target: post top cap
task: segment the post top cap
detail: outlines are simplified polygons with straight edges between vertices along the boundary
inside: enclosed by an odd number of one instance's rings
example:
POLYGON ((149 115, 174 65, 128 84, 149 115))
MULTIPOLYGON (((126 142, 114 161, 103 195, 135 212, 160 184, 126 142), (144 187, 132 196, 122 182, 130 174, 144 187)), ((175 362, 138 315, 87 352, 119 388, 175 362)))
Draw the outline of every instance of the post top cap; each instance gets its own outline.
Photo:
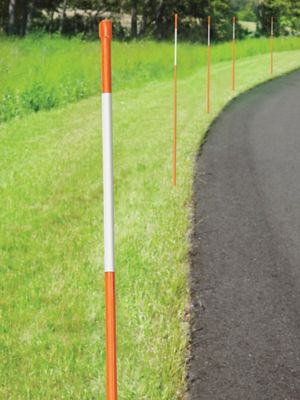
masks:
POLYGON ((105 19, 101 21, 99 25, 99 35, 101 39, 107 38, 111 39, 112 37, 112 23, 110 20, 106 19, 105 19))

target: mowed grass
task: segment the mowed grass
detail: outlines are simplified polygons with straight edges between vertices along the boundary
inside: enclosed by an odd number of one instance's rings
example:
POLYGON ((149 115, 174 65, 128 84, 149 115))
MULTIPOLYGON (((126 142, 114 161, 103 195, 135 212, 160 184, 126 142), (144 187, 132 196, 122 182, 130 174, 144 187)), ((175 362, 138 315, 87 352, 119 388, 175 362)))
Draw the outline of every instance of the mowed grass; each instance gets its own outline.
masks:
MULTIPOLYGON (((50 111, 33 114, 0 125, 1 156, 0 263, 0 399, 15 400, 105 399, 105 366, 103 242, 101 142, 101 110, 100 95, 50 111)), ((200 67, 190 76, 184 74, 179 57, 178 110, 178 184, 176 190, 172 186, 172 111, 173 81, 154 81, 142 87, 116 91, 113 98, 115 182, 116 247, 119 384, 120 400, 172 400, 182 398, 185 386, 185 359, 188 337, 187 313, 188 309, 188 237, 194 158, 204 134, 213 118, 231 98, 231 62, 216 63, 212 68, 212 114, 205 113, 206 67, 200 67)), ((239 93, 268 78, 269 55, 265 54, 239 60, 237 64, 237 87, 239 93)), ((274 58, 274 75, 283 73, 300 66, 300 51, 277 53, 274 58)))
MULTIPOLYGON (((68 104, 98 93, 99 89, 100 69, 100 60, 99 41, 85 42, 77 38, 67 39, 55 36, 30 36, 25 39, 6 39, 0 36, 0 123, 15 117, 20 117, 31 112, 50 109, 68 104)), ((159 43, 148 41, 126 43, 113 42, 113 69, 114 92, 135 88, 155 80, 165 80, 172 76, 173 60, 173 43, 159 43)), ((206 64, 206 47, 196 44, 180 43, 178 53, 182 77, 186 77, 196 72, 198 68, 206 64)), ((242 58, 259 54, 263 54, 269 51, 269 39, 250 39, 238 42, 237 57, 242 58)), ((280 38, 275 39, 274 47, 276 51, 284 51, 300 49, 300 37, 280 38)), ((212 54, 212 64, 231 59, 231 43, 215 45, 212 54)))

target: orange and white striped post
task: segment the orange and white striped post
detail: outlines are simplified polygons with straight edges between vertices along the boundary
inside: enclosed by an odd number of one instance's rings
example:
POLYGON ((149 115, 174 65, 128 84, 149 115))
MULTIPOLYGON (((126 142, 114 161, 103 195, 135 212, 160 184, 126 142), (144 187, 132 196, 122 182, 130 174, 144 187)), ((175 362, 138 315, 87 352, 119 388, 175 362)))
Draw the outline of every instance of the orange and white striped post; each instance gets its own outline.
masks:
POLYGON ((273 45, 274 27, 274 19, 272 15, 271 20, 270 38, 270 73, 272 76, 273 72, 273 45))
POLYGON ((111 70, 111 52, 112 22, 108 20, 103 20, 99 25, 99 34, 101 41, 102 65, 102 115, 103 159, 103 191, 104 213, 104 257, 105 279, 106 326, 106 364, 107 386, 107 400, 117 400, 117 372, 116 349, 116 317, 115 284, 114 247, 114 205, 113 182, 113 166, 112 131, 112 93, 111 70))
POLYGON ((173 147, 173 185, 176 186, 176 166, 177 160, 176 162, 177 150, 177 30, 178 20, 178 16, 175 12, 174 19, 174 118, 173 147))
POLYGON ((233 22, 232 40, 232 90, 234 93, 235 89, 235 71, 236 53, 236 18, 234 15, 233 19, 232 24, 233 22))
POLYGON ((208 58, 207 77, 207 113, 210 113, 210 57, 211 39, 211 18, 212 17, 208 16, 208 58))

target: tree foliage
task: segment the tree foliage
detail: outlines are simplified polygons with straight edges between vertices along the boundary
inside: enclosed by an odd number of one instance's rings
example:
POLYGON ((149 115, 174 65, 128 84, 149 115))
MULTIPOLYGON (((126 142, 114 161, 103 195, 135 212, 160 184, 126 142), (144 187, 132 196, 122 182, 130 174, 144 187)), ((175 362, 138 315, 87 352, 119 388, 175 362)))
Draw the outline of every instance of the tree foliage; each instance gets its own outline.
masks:
POLYGON ((257 35, 270 35, 270 23, 271 17, 274 17, 274 31, 275 35, 290 34, 299 34, 300 30, 300 0, 232 0, 232 3, 240 18, 247 21, 257 21, 257 35))
MULTIPOLYGON (((179 14, 181 37, 192 40, 204 41, 206 38, 208 14, 212 16, 212 40, 219 41, 231 38, 231 24, 232 16, 238 14, 249 20, 257 17, 258 23, 258 34, 269 34, 269 23, 271 14, 276 18, 275 34, 283 33, 283 26, 288 27, 293 31, 299 30, 300 0, 0 0, 0 29, 11 35, 24 35, 28 32, 37 29, 52 33, 57 31, 67 35, 80 34, 87 36, 96 36, 99 19, 108 16, 114 20, 114 35, 123 39, 150 36, 160 39, 168 39, 173 35, 174 11, 179 14)), ((236 33, 242 37, 243 33, 239 26, 236 33)))
POLYGON ((274 19, 274 34, 278 36, 281 32, 281 19, 283 15, 287 15, 288 11, 288 1, 284 0, 259 0, 257 7, 257 16, 258 24, 257 29, 258 33, 265 35, 270 34, 270 21, 272 16, 274 19))

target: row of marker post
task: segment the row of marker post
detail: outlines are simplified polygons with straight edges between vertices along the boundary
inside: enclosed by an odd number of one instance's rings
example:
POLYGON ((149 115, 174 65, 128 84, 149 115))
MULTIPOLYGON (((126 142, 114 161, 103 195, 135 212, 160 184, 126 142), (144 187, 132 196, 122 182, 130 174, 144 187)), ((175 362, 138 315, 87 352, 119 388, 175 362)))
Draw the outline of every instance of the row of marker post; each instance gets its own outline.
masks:
MULTIPOLYGON (((112 133, 112 95, 111 72, 111 52, 112 24, 110 20, 103 20, 99 26, 99 34, 101 41, 102 67, 102 108, 103 162, 103 192, 104 214, 104 252, 105 286, 106 322, 106 380, 107 400, 117 400, 117 380, 116 335, 116 298, 115 294, 114 237, 114 210, 113 177, 113 156, 112 133)), ((173 185, 176 186, 176 164, 177 142, 177 45, 178 15, 175 13, 174 22, 174 112, 173 153, 173 185)), ((211 30, 211 16, 208 17, 207 66, 207 112, 210 113, 210 84, 211 30)), ((235 72, 236 50, 236 18, 233 16, 232 25, 232 90, 235 91, 235 72)), ((273 74, 273 50, 274 20, 272 16, 271 21, 270 48, 270 73, 273 74)))
MULTIPOLYGON (((176 13, 174 16, 174 51, 175 55, 174 62, 174 123, 173 146, 173 185, 176 186, 176 174, 177 140, 177 42, 178 20, 178 16, 176 13)), ((211 16, 208 16, 207 25, 207 113, 210 113, 211 105, 210 107, 211 99, 211 30, 211 16)), ((235 92, 235 75, 236 53, 236 18, 235 15, 232 19, 232 91, 235 92)), ((273 48, 274 26, 274 19, 275 18, 271 17, 270 42, 270 74, 273 75, 273 48)))

